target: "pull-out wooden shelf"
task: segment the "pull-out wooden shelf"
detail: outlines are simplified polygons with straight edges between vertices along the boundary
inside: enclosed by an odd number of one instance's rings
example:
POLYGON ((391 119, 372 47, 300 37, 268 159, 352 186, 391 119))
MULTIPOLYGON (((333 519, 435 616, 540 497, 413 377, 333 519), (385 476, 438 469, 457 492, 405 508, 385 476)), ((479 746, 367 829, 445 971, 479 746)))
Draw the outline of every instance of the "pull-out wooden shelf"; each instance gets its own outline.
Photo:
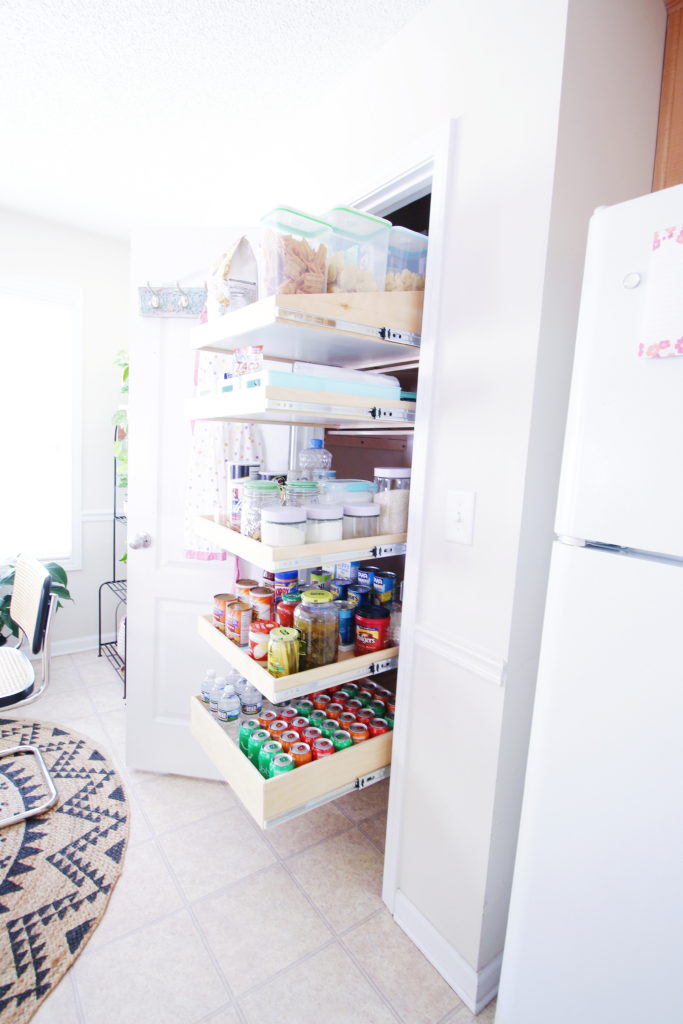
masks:
POLYGON ((273 572, 293 568, 315 567, 323 562, 328 563, 392 556, 405 553, 406 533, 389 534, 331 542, 273 547, 245 536, 209 516, 199 516, 195 521, 195 531, 213 544, 255 565, 273 572))
POLYGON ((381 651, 356 657, 351 656, 332 664, 277 678, 273 676, 261 665, 214 627, 211 616, 200 616, 198 623, 198 632, 217 652, 258 689, 260 693, 273 703, 283 702, 312 692, 395 668, 399 647, 387 648, 381 651))
POLYGON ((350 368, 367 368, 413 362, 419 351, 423 302, 423 292, 381 292, 311 295, 279 295, 266 298, 230 313, 216 321, 197 326, 192 333, 192 345, 198 349, 229 352, 238 347, 262 344, 269 359, 300 360, 350 368))
POLYGON ((358 788, 362 788, 387 776, 391 759, 392 733, 386 733, 267 781, 239 749, 237 725, 220 723, 198 696, 191 698, 191 732, 253 818, 264 829, 358 788))

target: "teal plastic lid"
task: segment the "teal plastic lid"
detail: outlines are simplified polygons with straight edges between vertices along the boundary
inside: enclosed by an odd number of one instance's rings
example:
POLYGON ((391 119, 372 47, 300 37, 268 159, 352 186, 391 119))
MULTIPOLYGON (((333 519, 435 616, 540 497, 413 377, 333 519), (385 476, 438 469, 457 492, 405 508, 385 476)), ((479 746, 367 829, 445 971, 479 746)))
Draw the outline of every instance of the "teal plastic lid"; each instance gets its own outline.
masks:
POLYGON ((275 208, 261 218, 261 223, 266 223, 278 231, 286 233, 292 232, 307 237, 315 237, 331 230, 331 225, 322 219, 291 207, 281 206, 275 208))
POLYGON ((287 488, 304 493, 312 492, 318 489, 318 485, 317 481, 299 480, 287 481, 287 488))
POLYGON ((389 249, 404 252, 426 252, 428 248, 428 236, 401 226, 394 226, 391 230, 389 241, 389 249))
POLYGON ((267 493, 271 492, 275 493, 279 492, 279 486, 277 482, 278 481, 256 480, 248 478, 244 481, 244 487, 247 489, 263 493, 267 493))
POLYGON ((345 234, 358 240, 366 240, 389 231, 392 226, 390 221, 376 216, 343 206, 336 206, 323 215, 324 219, 338 232, 345 234))

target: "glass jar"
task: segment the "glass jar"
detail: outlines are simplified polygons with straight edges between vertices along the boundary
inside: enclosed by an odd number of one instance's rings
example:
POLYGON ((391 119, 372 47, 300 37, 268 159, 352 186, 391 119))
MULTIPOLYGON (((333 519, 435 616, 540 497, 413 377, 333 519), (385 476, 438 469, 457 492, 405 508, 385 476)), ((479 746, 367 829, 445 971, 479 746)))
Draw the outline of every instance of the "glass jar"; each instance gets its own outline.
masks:
POLYGON ((301 599, 301 594, 288 593, 283 595, 276 608, 276 617, 280 625, 292 628, 294 625, 294 612, 301 599))
POLYGON ((288 480, 285 487, 285 506, 303 507, 319 503, 319 486, 317 481, 305 480, 288 480))
POLYGON ((379 488, 374 500, 380 507, 379 528, 380 534, 406 533, 408 521, 408 512, 411 468, 379 467, 374 470, 375 481, 379 488))
POLYGON ((243 486, 240 531, 243 535, 250 537, 256 540, 261 540, 261 514, 263 509, 280 506, 280 490, 278 484, 274 481, 266 481, 247 479, 243 486))
POLYGON ((336 662, 338 650, 339 613, 332 593, 320 589, 304 591, 302 599, 295 609, 294 616, 294 626, 300 632, 299 651, 299 667, 301 671, 336 662))
POLYGON ((323 543, 342 539, 342 525, 343 509, 341 505, 314 505, 306 509, 306 543, 323 543))
POLYGON ((268 671, 271 675, 279 677, 296 673, 299 668, 299 633, 297 629, 285 627, 276 627, 269 633, 268 650, 268 671))
POLYGON ((306 517, 305 510, 294 507, 275 506, 262 509, 261 520, 261 539, 263 543, 274 547, 304 544, 306 540, 306 517))
POLYGON ((382 532, 379 527, 380 513, 380 507, 374 503, 363 503, 343 506, 343 539, 376 536, 382 532))

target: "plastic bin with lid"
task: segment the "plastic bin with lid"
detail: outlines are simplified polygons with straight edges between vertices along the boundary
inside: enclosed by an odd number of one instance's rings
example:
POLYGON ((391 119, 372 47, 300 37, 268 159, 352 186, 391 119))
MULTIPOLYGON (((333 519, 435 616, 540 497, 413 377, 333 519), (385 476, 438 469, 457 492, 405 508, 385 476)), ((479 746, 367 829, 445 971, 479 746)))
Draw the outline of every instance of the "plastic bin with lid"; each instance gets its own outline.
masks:
POLYGON ((323 220, 293 208, 284 206, 275 208, 261 219, 260 273, 260 297, 278 294, 317 294, 327 291, 327 275, 329 248, 332 230, 329 224, 323 220))
POLYGON ((346 207, 338 206, 327 212, 322 218, 333 227, 330 244, 331 249, 327 275, 327 290, 331 292, 380 292, 385 290, 385 281, 388 245, 391 223, 387 220, 346 207))
POLYGON ((373 501, 378 489, 377 482, 360 479, 352 479, 328 479, 319 481, 320 490, 319 495, 319 504, 369 503, 373 501))
POLYGON ((424 235, 401 226, 393 226, 389 238, 385 287, 386 291, 424 291, 428 243, 428 237, 424 235))

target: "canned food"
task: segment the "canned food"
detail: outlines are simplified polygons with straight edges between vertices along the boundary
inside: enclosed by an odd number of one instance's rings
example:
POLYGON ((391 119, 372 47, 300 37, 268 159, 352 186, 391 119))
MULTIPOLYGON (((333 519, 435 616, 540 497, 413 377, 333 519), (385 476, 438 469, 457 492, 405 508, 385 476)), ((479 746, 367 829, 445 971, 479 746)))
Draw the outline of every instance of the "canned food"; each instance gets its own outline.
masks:
POLYGON ((270 736, 274 739, 280 739, 281 734, 289 729, 289 723, 285 720, 279 718, 269 723, 269 730, 270 736))
POLYGON ((273 589, 274 584, 275 576, 274 572, 264 570, 262 574, 262 585, 273 589))
POLYGON ((310 726, 301 731, 301 739, 310 745, 317 739, 323 736, 322 729, 316 726, 310 726))
POLYGON ((278 717, 288 722, 290 722, 298 716, 298 712, 295 706, 291 705, 286 705, 278 708, 278 717))
POLYGON ((275 677, 280 677, 298 672, 299 654, 299 631, 293 628, 283 627, 277 627, 270 632, 268 647, 268 672, 275 677))
POLYGON ((295 766, 298 767, 312 761, 313 757, 310 745, 306 742, 300 741, 291 745, 289 752, 293 759, 295 766))
POLYGON ((292 729, 298 732, 299 734, 311 724, 307 718, 303 716, 297 716, 291 720, 290 724, 292 729))
POLYGON ((380 717, 378 717, 371 720, 368 724, 368 730, 371 737, 373 737, 385 733, 389 731, 389 724, 387 720, 380 717))
POLYGON ((259 585, 258 581, 253 579, 244 578, 236 581, 235 586, 237 597, 248 601, 250 592, 254 587, 258 587, 259 585))
POLYGON ((251 591, 248 599, 253 610, 253 618, 256 620, 271 621, 273 617, 273 591, 265 587, 254 587, 251 591))
POLYGON ((328 705, 332 702, 332 697, 328 694, 323 693, 316 695, 313 703, 316 710, 325 710, 328 705))
POLYGON ((337 720, 333 718, 324 720, 320 727, 322 731, 323 737, 330 738, 334 732, 339 729, 339 724, 337 720))
POLYGON ((255 661, 262 662, 266 662, 268 657, 268 648, 269 634, 278 624, 273 621, 252 621, 249 630, 249 654, 255 661))
POLYGON ((271 738, 267 730, 259 728, 253 731, 249 737, 248 742, 248 757, 257 768, 260 750, 264 743, 269 741, 271 738))
POLYGON ((396 573, 382 570, 375 572, 373 587, 375 603, 385 607, 391 607, 395 594, 397 577, 396 573))
POLYGON ((295 702, 295 705, 299 714, 305 717, 310 717, 310 714, 316 709, 313 703, 310 699, 303 698, 295 702))
POLYGON ((349 732, 344 729, 339 729, 332 734, 332 740, 335 752, 353 746, 353 741, 349 732))
POLYGON ((285 594, 293 590, 298 585, 299 573, 296 569, 293 570, 285 570, 274 573, 274 595, 276 599, 280 599, 285 594))
POLYGON ((381 573, 382 570, 376 566, 359 567, 357 581, 359 586, 367 587, 371 592, 374 587, 374 582, 376 574, 381 573))
POLYGON ((362 701, 354 697, 347 700, 345 705, 347 712, 353 713, 355 719, 357 717, 357 713, 362 709, 363 705, 362 701))
POLYGON ((338 717, 339 727, 342 729, 347 729, 356 720, 356 716, 353 712, 349 711, 345 711, 338 717))
POLYGON ((282 745, 283 751, 288 754, 293 743, 294 744, 300 742, 300 737, 299 732, 293 729, 288 729, 279 734, 279 741, 282 745))
POLYGON ((328 705, 327 710, 328 718, 338 720, 339 716, 343 713, 344 707, 341 703, 333 702, 328 705))
POLYGON ((363 607, 371 603, 372 595, 372 591, 370 587, 361 585, 355 585, 348 587, 347 599, 352 608, 356 608, 363 607))
POLYGON ((213 623, 214 627, 225 633, 225 619, 226 605, 236 600, 236 594, 222 593, 214 595, 213 616, 213 623))
POLYGON ((239 746, 244 754, 248 754, 248 741, 250 736, 253 732, 261 727, 259 720, 255 718, 249 718, 247 719, 242 719, 240 723, 239 734, 239 746))
POLYGON ((365 608, 357 610, 355 616, 356 630, 355 649, 356 655, 378 652, 384 649, 387 645, 387 637, 390 615, 387 607, 365 608))
POLYGON ((311 570, 310 575, 310 583, 311 587, 325 585, 332 580, 331 573, 319 570, 311 570))
POLYGON ((331 591, 337 600, 346 601, 349 585, 349 580, 337 578, 331 580, 326 584, 327 588, 331 591))
POLYGON ((270 767, 273 757, 282 752, 282 746, 278 741, 270 740, 263 743, 260 749, 258 757, 258 768, 262 776, 268 778, 270 774, 270 767))
POLYGON ((313 759, 318 759, 333 754, 335 750, 332 740, 326 737, 321 737, 313 741, 311 748, 313 759))
POLYGON ((257 716, 261 728, 268 729, 271 723, 279 718, 278 712, 271 710, 262 710, 257 716))
POLYGON ((348 731, 354 744, 367 740, 370 736, 369 727, 365 722, 358 721, 349 727, 348 731))
POLYGON ((244 647, 248 646, 249 636, 249 629, 251 624, 252 610, 250 606, 242 601, 239 600, 226 605, 225 629, 225 634, 229 639, 240 647, 244 647))
POLYGON ((295 766, 292 756, 286 753, 282 753, 274 756, 270 765, 270 777, 272 778, 289 771, 293 770, 295 766))

